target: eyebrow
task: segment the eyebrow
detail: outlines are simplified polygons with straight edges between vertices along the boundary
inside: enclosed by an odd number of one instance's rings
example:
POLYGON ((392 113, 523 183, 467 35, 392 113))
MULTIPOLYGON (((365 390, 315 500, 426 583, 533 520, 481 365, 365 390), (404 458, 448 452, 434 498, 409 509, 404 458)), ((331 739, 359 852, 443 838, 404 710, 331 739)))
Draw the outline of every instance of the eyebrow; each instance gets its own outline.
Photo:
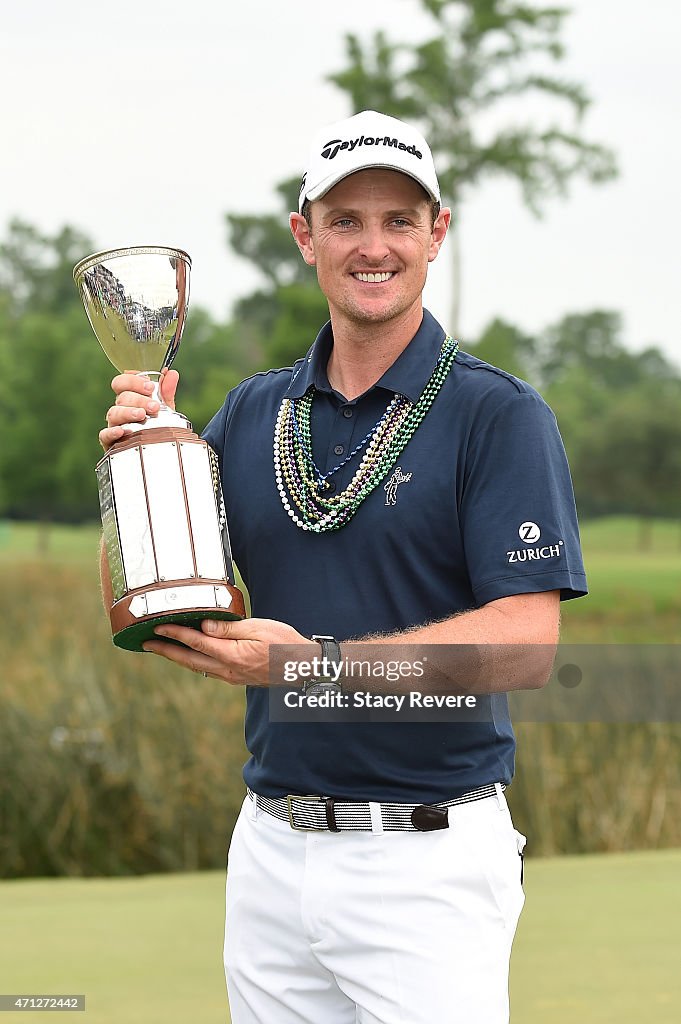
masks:
MULTIPOLYGON (((327 211, 323 214, 323 218, 341 216, 360 216, 363 211, 351 208, 339 207, 327 211)), ((420 207, 405 207, 386 211, 385 210, 383 215, 388 217, 409 216, 418 216, 420 211, 420 207)))

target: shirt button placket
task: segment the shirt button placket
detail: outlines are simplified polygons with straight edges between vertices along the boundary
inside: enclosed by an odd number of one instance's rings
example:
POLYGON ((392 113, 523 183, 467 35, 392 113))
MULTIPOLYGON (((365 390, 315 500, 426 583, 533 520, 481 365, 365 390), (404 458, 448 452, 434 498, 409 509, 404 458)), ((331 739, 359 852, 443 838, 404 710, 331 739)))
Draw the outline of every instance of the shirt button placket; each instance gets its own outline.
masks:
MULTIPOLYGON (((355 407, 345 405, 339 409, 336 416, 332 438, 330 440, 327 471, 345 459, 352 450, 352 437, 355 426, 355 407)), ((328 482, 334 482, 337 490, 342 490, 349 480, 356 469, 355 460, 351 460, 344 467, 330 478, 328 482)))

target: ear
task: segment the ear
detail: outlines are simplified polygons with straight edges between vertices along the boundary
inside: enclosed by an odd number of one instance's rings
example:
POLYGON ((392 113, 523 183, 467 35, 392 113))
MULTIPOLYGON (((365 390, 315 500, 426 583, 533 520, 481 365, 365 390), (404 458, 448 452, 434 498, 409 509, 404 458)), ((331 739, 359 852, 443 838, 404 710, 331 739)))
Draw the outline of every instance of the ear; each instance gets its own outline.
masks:
POLYGON ((298 213, 290 213, 290 228, 296 243, 303 258, 306 263, 311 266, 315 265, 316 261, 314 253, 314 246, 309 225, 303 216, 298 213))
POLYGON ((448 208, 443 208, 436 219, 432 229, 431 238, 428 256, 428 262, 432 262, 438 254, 447 233, 451 220, 451 210, 448 208))

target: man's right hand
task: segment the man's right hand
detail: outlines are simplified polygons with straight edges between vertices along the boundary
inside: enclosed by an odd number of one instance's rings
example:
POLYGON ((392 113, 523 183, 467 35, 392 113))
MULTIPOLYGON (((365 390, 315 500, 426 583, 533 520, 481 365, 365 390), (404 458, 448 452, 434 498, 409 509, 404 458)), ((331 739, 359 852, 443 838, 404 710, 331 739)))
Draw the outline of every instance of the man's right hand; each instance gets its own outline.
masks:
MULTIPOLYGON (((107 426, 99 432, 99 440, 105 452, 115 443, 123 438, 129 432, 124 429, 124 424, 141 423, 148 417, 155 417, 160 409, 158 401, 151 398, 153 383, 147 378, 131 372, 126 372, 113 378, 111 387, 116 395, 116 402, 108 411, 106 416, 107 426)), ((175 408, 174 400, 179 378, 178 372, 171 369, 163 373, 161 379, 161 393, 166 404, 171 409, 175 408)))

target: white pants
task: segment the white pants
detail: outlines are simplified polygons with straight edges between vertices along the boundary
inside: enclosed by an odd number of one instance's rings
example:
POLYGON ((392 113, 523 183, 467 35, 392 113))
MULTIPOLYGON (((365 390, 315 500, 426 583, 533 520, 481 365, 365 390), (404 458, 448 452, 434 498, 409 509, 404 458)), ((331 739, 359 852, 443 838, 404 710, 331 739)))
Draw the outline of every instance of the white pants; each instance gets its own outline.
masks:
POLYGON ((449 808, 449 829, 422 833, 302 833, 245 801, 233 835, 228 861, 225 968, 233 1024, 467 1024, 503 1024, 508 1021, 508 968, 512 941, 524 900, 520 856, 526 839, 514 830, 504 795, 449 808))

